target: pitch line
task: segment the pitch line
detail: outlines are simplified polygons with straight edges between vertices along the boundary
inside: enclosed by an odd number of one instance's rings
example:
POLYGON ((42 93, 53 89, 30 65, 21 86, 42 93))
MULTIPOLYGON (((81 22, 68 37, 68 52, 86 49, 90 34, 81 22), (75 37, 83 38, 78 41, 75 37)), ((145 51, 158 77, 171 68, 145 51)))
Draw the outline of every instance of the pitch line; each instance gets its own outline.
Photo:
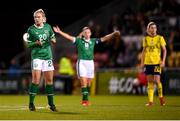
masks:
MULTIPOLYGON (((5 106, 0 106, 0 111, 14 111, 18 110, 16 111, 21 110, 29 110, 28 106, 18 106, 20 105, 15 106, 11 106, 3 105, 5 106)), ((36 109, 46 109, 49 107, 47 106, 36 106, 36 109)))

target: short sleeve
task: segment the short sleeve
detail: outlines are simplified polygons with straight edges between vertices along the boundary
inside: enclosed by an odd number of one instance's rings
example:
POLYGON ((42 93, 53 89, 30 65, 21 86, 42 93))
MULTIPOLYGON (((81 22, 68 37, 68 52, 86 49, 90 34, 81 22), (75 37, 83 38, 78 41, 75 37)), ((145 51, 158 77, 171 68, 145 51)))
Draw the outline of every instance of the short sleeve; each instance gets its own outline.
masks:
POLYGON ((27 38, 28 42, 31 42, 32 40, 32 32, 30 28, 27 30, 27 38))
POLYGON ((147 46, 146 37, 144 37, 142 42, 142 46, 145 47, 147 46))
POLYGON ((51 39, 55 38, 55 34, 53 30, 52 31, 52 27, 48 24, 49 28, 50 38, 51 39))
POLYGON ((165 40, 163 36, 160 37, 160 42, 161 46, 166 46, 166 44, 165 40))
POLYGON ((95 40, 96 44, 98 44, 102 43, 102 42, 100 38, 96 38, 95 40))

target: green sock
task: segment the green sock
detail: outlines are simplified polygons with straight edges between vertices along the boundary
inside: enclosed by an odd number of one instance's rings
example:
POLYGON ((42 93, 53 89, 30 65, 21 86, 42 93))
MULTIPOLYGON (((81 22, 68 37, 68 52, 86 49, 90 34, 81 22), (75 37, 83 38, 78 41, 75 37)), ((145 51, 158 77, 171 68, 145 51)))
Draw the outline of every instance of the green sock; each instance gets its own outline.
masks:
POLYGON ((34 103, 34 100, 36 95, 38 91, 38 85, 33 83, 30 85, 29 94, 29 103, 34 103))
POLYGON ((48 102, 48 104, 51 105, 49 106, 54 105, 53 96, 54 96, 54 92, 53 85, 46 85, 46 89, 45 89, 47 94, 48 102))
POLYGON ((88 92, 87 87, 82 87, 82 100, 88 100, 88 92))

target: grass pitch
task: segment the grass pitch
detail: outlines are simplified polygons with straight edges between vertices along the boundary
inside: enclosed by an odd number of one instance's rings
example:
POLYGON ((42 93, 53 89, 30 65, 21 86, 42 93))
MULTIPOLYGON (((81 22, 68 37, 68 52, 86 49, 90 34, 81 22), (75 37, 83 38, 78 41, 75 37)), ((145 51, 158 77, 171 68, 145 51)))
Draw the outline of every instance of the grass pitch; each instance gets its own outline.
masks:
POLYGON ((47 97, 44 95, 37 95, 35 100, 35 104, 37 109, 35 112, 30 112, 28 109, 28 95, 0 95, 0 119, 7 120, 35 120, 33 119, 40 120, 122 120, 124 119, 129 120, 133 119, 138 120, 155 120, 153 119, 162 120, 172 120, 170 119, 179 120, 180 118, 180 96, 166 96, 166 106, 160 106, 158 97, 155 97, 155 105, 152 107, 146 107, 145 104, 147 100, 147 96, 131 96, 127 95, 99 96, 90 96, 91 106, 86 107, 80 106, 81 96, 61 95, 55 95, 55 102, 57 106, 58 112, 54 112, 50 111, 47 107, 47 97))

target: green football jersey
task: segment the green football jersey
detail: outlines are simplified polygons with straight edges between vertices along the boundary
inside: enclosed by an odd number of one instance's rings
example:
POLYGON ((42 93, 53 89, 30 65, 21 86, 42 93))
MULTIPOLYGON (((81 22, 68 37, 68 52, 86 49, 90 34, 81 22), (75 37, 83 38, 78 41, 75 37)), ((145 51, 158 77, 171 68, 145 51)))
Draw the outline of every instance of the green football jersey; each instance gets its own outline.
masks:
POLYGON ((45 60, 52 59, 51 41, 52 38, 55 38, 55 35, 50 25, 46 23, 45 23, 43 27, 41 28, 39 28, 34 25, 33 25, 29 27, 27 32, 28 34, 28 42, 27 44, 28 48, 31 48, 31 55, 32 59, 41 59, 45 60), (34 43, 38 40, 41 41, 42 41, 43 44, 42 45, 38 45, 34 43))
POLYGON ((81 38, 76 38, 74 45, 75 44, 76 45, 78 53, 78 59, 87 60, 93 60, 94 58, 94 48, 97 43, 98 43, 98 39, 94 38, 91 38, 89 42, 88 42, 81 38))

